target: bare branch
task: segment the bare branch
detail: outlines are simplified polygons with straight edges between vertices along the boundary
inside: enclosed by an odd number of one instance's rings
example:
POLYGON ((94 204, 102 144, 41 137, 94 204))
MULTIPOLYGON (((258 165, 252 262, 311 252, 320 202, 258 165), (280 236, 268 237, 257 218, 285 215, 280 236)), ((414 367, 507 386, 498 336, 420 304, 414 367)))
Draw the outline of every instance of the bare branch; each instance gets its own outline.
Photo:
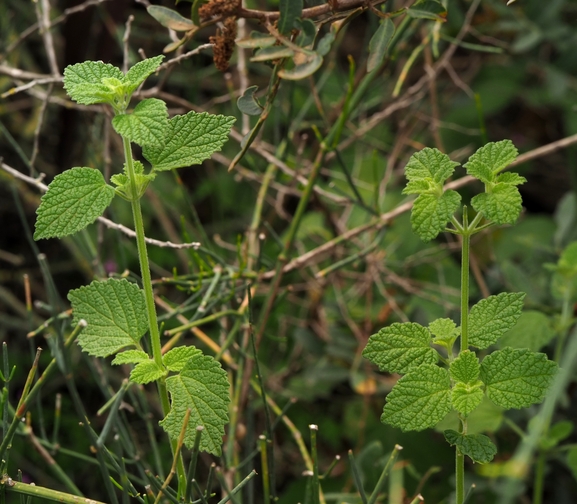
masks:
MULTIPOLYGON (((42 181, 44 177, 43 175, 37 178, 33 178, 23 174, 17 170, 2 162, 0 165, 1 168, 15 177, 37 188, 43 192, 46 192, 48 188, 42 181)), ((179 249, 192 248, 196 249, 200 247, 200 242, 194 242, 182 244, 176 244, 171 242, 158 240, 150 238, 146 238, 146 242, 151 245, 154 245, 159 247, 179 249)), ((132 238, 136 238, 136 233, 131 229, 116 223, 104 217, 99 217, 98 221, 102 223, 108 228, 117 230, 132 238)))

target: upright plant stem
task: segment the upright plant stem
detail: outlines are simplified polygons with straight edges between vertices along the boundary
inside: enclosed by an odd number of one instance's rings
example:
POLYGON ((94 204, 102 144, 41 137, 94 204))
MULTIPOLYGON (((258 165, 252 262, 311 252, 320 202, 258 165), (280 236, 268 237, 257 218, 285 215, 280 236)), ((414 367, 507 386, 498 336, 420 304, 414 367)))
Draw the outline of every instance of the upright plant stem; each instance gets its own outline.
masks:
POLYGON ((466 205, 463 209, 463 224, 462 222, 463 231, 461 235, 462 241, 461 287, 461 331, 460 350, 461 352, 468 349, 468 326, 469 304, 469 265, 470 243, 470 230, 468 222, 467 208, 466 205))
MULTIPOLYGON (((142 282, 149 325, 149 329, 152 352, 155 363, 162 368, 164 368, 158 322, 153 292, 150 268, 147 251, 142 214, 139 195, 139 189, 137 185, 130 142, 127 138, 122 137, 125 156, 127 174, 130 182, 131 202, 137 245, 142 282)), ((165 381, 162 377, 157 383, 163 413, 166 417, 170 410, 170 403, 165 381)), ((177 468, 179 485, 179 490, 185 488, 185 470, 182 458, 176 449, 177 442, 172 440, 171 444, 173 452, 179 461, 177 468)))
MULTIPOLYGON (((463 217, 461 235, 461 308, 461 326, 460 353, 468 349, 468 327, 469 305, 469 267, 470 245, 471 228, 469 227, 468 218, 467 207, 463 206, 463 217)), ((456 453, 455 460, 456 488, 456 504, 463 504, 465 497, 464 466, 464 454, 455 446, 456 453)), ((459 428, 459 432, 466 432, 466 418, 462 418, 459 414, 460 421, 459 428)))

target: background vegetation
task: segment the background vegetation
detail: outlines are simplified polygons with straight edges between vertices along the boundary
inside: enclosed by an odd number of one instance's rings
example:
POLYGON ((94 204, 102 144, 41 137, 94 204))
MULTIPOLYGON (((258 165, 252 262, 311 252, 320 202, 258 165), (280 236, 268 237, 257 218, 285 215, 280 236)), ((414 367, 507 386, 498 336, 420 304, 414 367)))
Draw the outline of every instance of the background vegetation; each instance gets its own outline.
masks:
MULTIPOLYGON (((277 79, 277 70, 288 63, 252 61, 253 49, 235 47, 228 70, 216 70, 226 26, 211 22, 166 56, 169 64, 140 91, 139 98, 157 96, 168 102, 170 114, 195 110, 237 116, 231 139, 209 162, 160 177, 143 201, 150 236, 175 243, 201 242, 199 249, 150 248, 157 298, 167 338, 197 346, 221 360, 233 384, 233 410, 221 460, 201 455, 198 482, 221 497, 255 468, 258 473, 235 498, 241 503, 264 502, 268 492, 282 504, 315 499, 310 491, 310 424, 317 425, 318 462, 321 474, 336 460, 331 475, 322 481, 322 499, 328 502, 360 502, 346 453, 352 449, 365 488, 372 491, 395 444, 404 446, 381 497, 385 503, 409 502, 420 492, 431 503, 450 501, 453 453, 439 432, 403 433, 379 423, 384 397, 397 378, 379 373, 360 355, 370 335, 394 321, 422 322, 455 314, 459 303, 458 245, 449 234, 425 245, 411 232, 402 170, 413 151, 431 145, 461 162, 488 140, 512 139, 522 154, 515 169, 529 180, 520 188, 526 210, 517 227, 493 229, 474 238, 472 262, 472 300, 505 290, 527 292, 525 307, 535 313, 508 341, 531 334, 551 356, 561 357, 573 314, 573 297, 563 305, 545 263, 557 263, 562 250, 577 237, 577 149, 577 3, 573 0, 519 0, 508 7, 503 0, 445 0, 446 20, 406 14, 413 1, 364 2, 335 2, 313 18, 321 37, 336 34, 319 70, 299 80, 277 79), (388 53, 371 74, 369 44, 384 15, 399 12, 391 18, 397 28, 388 53), (254 116, 241 113, 236 100, 251 85, 265 111, 254 116), (256 380, 251 333, 254 337, 262 383, 256 380), (262 125, 242 158, 247 133, 262 125), (261 384, 266 392, 268 408, 263 407, 261 384), (253 289, 250 310, 246 288, 253 289)), ((0 6, 0 150, 3 166, 17 170, 24 177, 0 170, 0 336, 6 344, 3 374, 17 368, 6 386, 4 420, 17 402, 37 346, 43 347, 41 370, 61 351, 57 339, 69 331, 68 290, 109 275, 135 277, 138 267, 135 245, 127 235, 99 223, 71 238, 33 243, 31 232, 41 193, 34 180, 47 182, 72 165, 98 167, 108 176, 120 170, 122 146, 99 106, 78 106, 67 100, 60 81, 64 66, 93 58, 118 65, 157 55, 184 33, 169 31, 146 11, 146 0, 1 2, 0 6)), ((4 468, 10 476, 55 489, 73 491, 61 474, 69 474, 76 489, 92 499, 112 501, 71 390, 76 387, 95 433, 109 426, 106 449, 125 464, 139 492, 170 470, 170 452, 157 425, 161 413, 149 388, 123 388, 129 371, 86 356, 75 347, 68 355, 74 377, 56 373, 21 426, 4 468), (111 398, 120 398, 110 409, 99 411, 111 398)), ((496 463, 467 468, 475 489, 469 502, 496 502, 506 482, 502 464, 514 454, 537 408, 502 415, 488 410, 484 423, 500 449, 496 463)), ((545 502, 575 502, 577 467, 572 430, 565 422, 563 448, 540 444, 529 459, 546 464, 545 502)), ((239 18, 236 38, 248 38, 251 30, 267 33, 267 24, 253 12, 276 12, 279 3, 250 0, 239 18)), ((577 419, 574 382, 560 393, 552 423, 577 419)), ((514 491, 518 502, 531 502, 534 483, 531 470, 514 491)), ((106 216, 115 223, 130 223, 128 205, 116 200, 106 216)), ((176 10, 189 20, 191 3, 153 2, 176 10)), ((467 201, 469 179, 455 179, 467 201)), ((324 1, 308 1, 305 8, 323 7, 324 1)))

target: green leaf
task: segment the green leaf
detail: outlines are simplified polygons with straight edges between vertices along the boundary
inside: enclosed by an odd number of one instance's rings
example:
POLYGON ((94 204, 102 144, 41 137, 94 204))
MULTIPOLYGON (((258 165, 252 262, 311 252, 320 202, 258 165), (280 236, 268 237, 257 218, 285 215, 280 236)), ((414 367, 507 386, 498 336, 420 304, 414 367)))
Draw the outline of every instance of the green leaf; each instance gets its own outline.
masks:
POLYGON ((458 382, 461 382, 465 384, 475 384, 478 379, 480 370, 480 365, 477 356, 469 350, 463 350, 456 359, 451 362, 450 367, 450 374, 452 379, 458 382))
POLYGON ((326 56, 330 51, 332 44, 335 39, 335 34, 333 31, 329 31, 320 39, 317 45, 316 52, 322 57, 326 56))
POLYGON ((250 59, 251 62, 260 62, 273 60, 285 58, 289 57, 293 57, 295 53, 294 50, 282 45, 274 45, 276 46, 266 47, 258 50, 250 59))
POLYGON ((239 97, 237 101, 237 105, 240 111, 245 114, 250 115, 259 115, 263 112, 263 108, 258 101, 255 95, 256 91, 258 90, 258 86, 254 85, 256 86, 251 86, 246 89, 242 96, 239 97))
POLYGON ((512 408, 523 408, 542 401, 558 369, 557 363, 547 359, 545 354, 533 352, 526 349, 503 348, 485 357, 481 364, 480 377, 486 386, 486 392, 488 396, 494 403, 507 409, 512 408))
POLYGON ((527 179, 514 172, 506 172, 498 175, 495 180, 496 183, 503 183, 516 186, 516 185, 520 185, 526 183, 527 179))
POLYGON ((323 63, 323 59, 321 55, 315 52, 311 54, 297 54, 294 59, 297 64, 291 69, 283 68, 277 72, 280 77, 286 80, 301 80, 311 75, 319 69, 323 63))
POLYGON ((107 64, 100 61, 87 61, 85 62, 67 66, 64 71, 64 87, 69 96, 77 103, 87 105, 99 103, 111 103, 114 99, 116 95, 115 89, 109 85, 103 83, 103 79, 115 79, 120 82, 124 79, 124 75, 120 69, 110 64, 107 64))
POLYGON ((303 0, 280 0, 279 7, 280 15, 277 28, 281 34, 289 34, 295 25, 295 21, 300 17, 303 9, 303 0))
POLYGON ((171 371, 178 372, 182 371, 182 370, 190 358, 198 354, 203 354, 200 350, 193 346, 181 346, 169 350, 163 357, 163 362, 167 369, 171 371))
POLYGON ((472 198, 471 204, 476 211, 482 214, 486 219, 498 224, 514 224, 520 215, 522 208, 522 199, 518 189, 513 185, 503 183, 499 183, 490 188, 488 192, 479 194, 472 198))
POLYGON ((169 125, 166 136, 166 142, 164 147, 143 146, 143 155, 153 166, 155 170, 162 171, 199 164, 221 148, 228 138, 229 133, 236 118, 205 113, 197 113, 192 111, 184 115, 176 116, 169 120, 169 125))
POLYGON ((509 140, 503 140, 498 142, 491 142, 480 148, 472 155, 464 166, 469 174, 487 184, 495 181, 495 175, 501 171, 509 165, 517 158, 518 152, 513 143, 509 140))
POLYGON ((437 344, 441 344, 445 346, 451 346, 460 334, 460 328, 457 327, 453 320, 446 318, 442 318, 434 321, 429 324, 429 329, 435 338, 434 337, 433 343, 437 344))
POLYGON ((167 374, 166 370, 161 367, 153 360, 149 359, 138 363, 130 373, 130 381, 140 384, 146 384, 158 380, 167 374))
POLYGON ((498 295, 491 296, 482 300, 472 307, 469 317, 469 344, 481 349, 487 348, 498 340, 507 331, 513 327, 521 315, 523 307, 523 300, 525 297, 525 293, 520 292, 518 293, 502 293, 498 295))
POLYGON ((465 416, 467 416, 479 406, 484 396, 482 388, 484 383, 478 380, 474 383, 467 383, 457 382, 451 391, 451 402, 454 409, 465 416))
POLYGON ((416 180, 423 180, 430 179, 437 184, 443 184, 445 180, 453 174, 454 168, 460 164, 453 161, 445 154, 434 148, 425 148, 413 154, 405 168, 405 172, 406 176, 409 181, 416 180))
POLYGON ((577 292, 577 242, 572 242, 564 249, 558 261, 555 265, 544 265, 550 270, 554 272, 551 284, 551 291, 554 297, 562 300, 566 297, 573 301, 577 292))
POLYGON ((148 328, 144 295, 143 291, 135 284, 129 282, 125 279, 110 279, 106 281, 93 281, 89 286, 83 286, 68 293, 68 298, 72 305, 75 325, 81 319, 87 320, 88 325, 79 336, 78 341, 83 350, 91 355, 103 357, 116 353, 122 348, 131 346, 140 349, 139 341, 148 328))
POLYGON ((407 13, 410 17, 418 19, 429 19, 443 22, 446 20, 447 12, 446 8, 439 2, 435 0, 420 0, 407 10, 407 13))
POLYGON ((527 348, 533 351, 538 351, 553 339, 555 332, 551 319, 546 315, 538 311, 524 311, 521 315, 517 323, 500 339, 498 343, 501 348, 508 346, 514 348, 527 348))
POLYGON ((186 31, 194 29, 196 26, 189 19, 182 17, 177 11, 161 6, 151 5, 147 7, 148 13, 161 24, 161 25, 176 31, 186 31))
POLYGON ((143 60, 137 63, 129 69, 125 76, 124 80, 126 84, 126 92, 131 95, 141 83, 149 76, 156 71, 164 59, 164 55, 160 55, 155 57, 143 60))
POLYGON ((168 127, 168 115, 166 103, 160 99, 150 98, 142 101, 137 105, 132 113, 116 115, 112 120, 112 124, 116 132, 141 146, 163 147, 168 127))
POLYGON ((574 478, 577 482, 577 447, 570 448, 567 454, 566 462, 573 475, 574 478))
MULTIPOLYGON (((544 450, 549 450, 557 446, 571 435, 574 429, 574 423, 565 419, 564 421, 560 421, 552 425, 550 429, 546 432, 545 437, 540 439, 540 447, 544 450)), ((533 417, 533 420, 538 417, 533 417)))
POLYGON ((445 192, 439 197, 432 194, 422 194, 415 200, 411 215, 411 222, 413 231, 424 241, 427 242, 437 237, 439 233, 444 230, 448 222, 456 211, 459 206, 462 197, 455 191, 450 190, 445 192))
POLYGON ((381 371, 400 373, 407 373, 411 368, 425 364, 435 364, 438 359, 438 354, 430 345, 432 337, 426 328, 416 323, 394 323, 390 326, 383 328, 376 334, 371 336, 363 352, 363 356, 379 366, 381 371))
POLYGON ((443 419, 446 414, 451 410, 449 371, 433 364, 426 364, 414 369, 399 380, 388 395, 386 404, 381 417, 381 421, 400 428, 404 431, 421 430, 433 426, 443 419))
POLYGON ((86 227, 100 217, 112 200, 115 193, 114 188, 106 184, 103 176, 99 170, 85 167, 76 167, 57 175, 49 185, 46 193, 42 196, 40 205, 37 211, 37 216, 34 239, 38 240, 43 238, 60 237, 70 235, 86 227))
POLYGON ((228 422, 229 384, 226 373, 217 361, 210 357, 200 354, 196 354, 190 358, 180 374, 166 378, 166 384, 171 396, 171 410, 164 420, 159 423, 173 440, 179 437, 187 410, 191 408, 191 415, 185 435, 184 443, 189 449, 193 446, 197 426, 204 426, 204 431, 200 443, 200 449, 218 456, 221 452, 222 437, 224 433, 224 426, 228 422))
POLYGON ((492 461, 497 451, 496 447, 487 436, 480 434, 469 434, 465 435, 453 430, 446 430, 444 433, 445 438, 451 445, 455 445, 461 453, 470 457, 475 462, 482 464, 492 461))
POLYGON ((112 360, 111 364, 115 365, 128 364, 136 364, 145 361, 149 359, 149 355, 145 352, 141 350, 128 350, 117 354, 115 358, 112 360))
MULTIPOLYGON (((491 400, 484 396, 478 407, 472 411, 467 418, 467 432, 470 434, 486 432, 495 432, 500 428, 503 418, 503 409, 493 403, 491 400)), ((441 432, 447 429, 457 430, 462 423, 459 417, 459 414, 454 408, 444 419, 435 426, 435 430, 441 432)))
POLYGON ((237 46, 243 48, 247 48, 251 49, 258 48, 273 46, 277 43, 277 39, 269 34, 255 31, 252 31, 249 38, 241 39, 236 41, 237 46))
POLYGON ((312 20, 308 19, 302 19, 298 18, 296 22, 296 26, 300 31, 300 32, 296 40, 296 44, 301 47, 311 47, 314 42, 315 37, 317 33, 317 29, 315 24, 312 20))
POLYGON ((395 26, 390 18, 387 18, 382 21, 374 35, 371 38, 369 45, 369 55, 367 63, 367 72, 370 72, 382 64, 387 53, 388 47, 395 33, 395 26))

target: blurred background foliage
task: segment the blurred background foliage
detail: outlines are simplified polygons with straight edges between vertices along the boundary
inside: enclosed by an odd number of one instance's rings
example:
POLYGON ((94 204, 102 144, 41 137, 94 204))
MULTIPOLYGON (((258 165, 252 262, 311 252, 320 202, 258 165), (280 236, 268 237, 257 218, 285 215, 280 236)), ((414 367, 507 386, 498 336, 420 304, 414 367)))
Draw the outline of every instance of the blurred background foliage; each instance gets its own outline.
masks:
MULTIPOLYGON (((299 81, 281 80, 266 120, 251 147, 231 172, 227 169, 257 118, 242 114, 235 102, 245 88, 256 84, 261 105, 274 96, 273 64, 249 61, 253 50, 236 48, 226 72, 216 70, 208 47, 147 81, 144 92, 167 100, 170 112, 205 111, 238 117, 233 137, 217 155, 200 166, 160 175, 143 202, 149 235, 160 240, 202 243, 200 250, 150 249, 164 328, 213 355, 216 351, 195 333, 177 331, 181 324, 241 305, 248 282, 255 286, 253 315, 259 339, 258 357, 266 391, 279 405, 290 405, 286 415, 306 438, 309 424, 318 424, 319 460, 323 471, 338 454, 343 458, 322 485, 326 501, 360 502, 344 455, 353 449, 366 489, 373 489, 394 444, 405 447, 391 475, 385 502, 408 502, 419 490, 428 502, 449 502, 454 454, 437 431, 403 434, 379 422, 384 397, 397 378, 380 374, 360 357, 369 336, 391 322, 411 320, 425 324, 437 317, 456 316, 459 299, 459 246, 449 234, 425 245, 411 232, 408 212, 401 212, 404 165, 414 150, 433 145, 461 162, 487 141, 511 138, 522 154, 577 134, 577 2, 573 0, 519 0, 508 7, 504 0, 469 1, 447 0, 445 23, 401 15, 392 18, 398 30, 390 54, 370 81, 366 80, 370 41, 381 19, 372 9, 327 14, 316 19, 321 36, 343 23, 319 71, 299 81), (338 144, 325 155, 317 183, 298 230, 270 317, 265 318, 271 279, 322 138, 326 135, 361 85, 363 90, 346 117, 338 144), (447 65, 438 65, 457 37, 460 41, 447 65), (302 258, 312 257, 292 268, 290 259, 302 258), (262 215, 255 214, 255 201, 262 203, 262 215)), ((42 82, 53 75, 42 34, 33 29, 48 2, 0 2, 0 152, 4 163, 34 178, 44 173, 46 182, 70 166, 92 166, 103 170, 107 177, 120 169, 121 146, 98 107, 72 107, 58 82, 42 82), (11 95, 11 89, 36 79, 35 85, 11 95)), ((30 353, 57 324, 27 339, 25 335, 67 308, 66 291, 100 277, 138 271, 134 242, 99 223, 71 238, 32 243, 30 231, 41 193, 31 185, 0 170, 0 337, 8 346, 16 372, 10 392, 15 400, 31 362, 30 353), (27 274, 34 306, 27 308, 23 277, 27 274)), ((520 188, 526 210, 516 227, 492 229, 474 239, 472 300, 505 290, 527 292, 525 316, 507 338, 554 354, 562 309, 559 293, 551 289, 553 272, 543 264, 556 264, 563 249, 577 237, 577 148, 570 145, 536 156, 514 168, 529 180, 520 188)), ((176 37, 147 13, 146 2, 53 0, 48 17, 60 21, 50 30, 59 73, 68 65, 92 58, 122 66, 126 20, 133 15, 128 43, 130 62, 160 54, 176 37)), ((199 328, 233 359, 225 364, 235 386, 238 416, 220 464, 232 483, 260 464, 253 460, 233 471, 253 450, 266 425, 261 398, 247 387, 251 349, 245 324, 225 315, 199 328)), ((100 481, 89 463, 82 465, 56 446, 91 455, 62 379, 56 379, 43 391, 41 404, 31 413, 30 424, 39 438, 49 440, 54 423, 54 395, 62 391, 62 413, 53 455, 87 496, 104 499, 100 481)), ((469 502, 496 502, 499 490, 499 464, 511 457, 535 408, 507 415, 487 404, 476 420, 498 443, 498 461, 488 466, 467 468, 476 487, 469 502)), ((289 431, 278 425, 274 440, 276 487, 281 503, 303 502, 306 484, 304 461, 289 431)), ((96 414, 128 372, 74 352, 75 374, 89 413, 96 414)), ((548 453, 544 502, 575 503, 577 460, 569 448, 548 453)), ((61 488, 42 456, 30 448, 31 437, 22 432, 11 452, 10 464, 39 485, 61 488)), ((575 383, 563 393, 554 421, 577 419, 575 383)), ((196 32, 171 58, 206 44, 215 33, 214 23, 196 32)), ((129 206, 119 199, 106 215, 115 222, 129 223, 129 206)), ((239 22, 239 38, 267 30, 256 19, 239 22)), ((372 7, 381 14, 395 12, 413 2, 390 0, 372 7)), ((189 18, 191 2, 154 1, 189 18)), ((246 0, 243 7, 274 12, 279 2, 246 0)), ((139 439, 149 427, 129 410, 125 413, 139 439)), ((247 488, 243 502, 259 502, 261 487, 257 481, 247 488)), ((533 484, 528 477, 518 502, 529 502, 533 484)), ((476 190, 466 185, 461 191, 466 202, 476 190)), ((305 1, 308 8, 325 2, 305 1)), ((565 443, 577 441, 568 433, 565 443)))

